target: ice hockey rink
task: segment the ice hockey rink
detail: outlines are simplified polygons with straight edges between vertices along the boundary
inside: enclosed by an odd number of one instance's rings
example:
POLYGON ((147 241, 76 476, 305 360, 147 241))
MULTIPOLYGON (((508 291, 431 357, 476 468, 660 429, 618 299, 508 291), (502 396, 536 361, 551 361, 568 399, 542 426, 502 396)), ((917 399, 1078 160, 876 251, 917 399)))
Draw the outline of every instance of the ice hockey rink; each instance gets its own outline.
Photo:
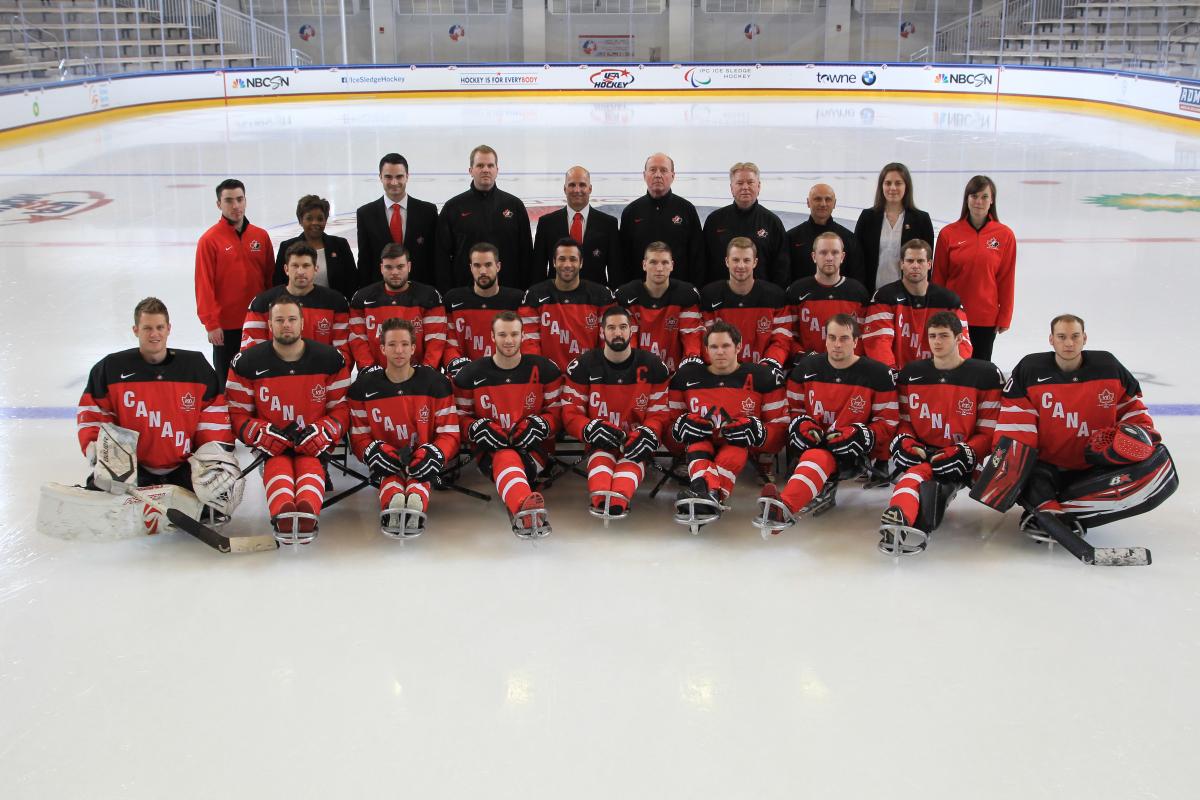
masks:
MULTIPOLYGON (((1200 539, 1196 536, 1200 378, 1193 349, 1200 248, 1200 132, 1105 116, 1005 105, 661 98, 630 102, 407 100, 279 103, 144 114, 0 147, 0 349, 0 793, 6 798, 316 797, 565 798, 1190 798, 1200 783, 1195 751, 1200 703, 1200 539), (83 479, 73 413, 90 366, 108 352, 133 346, 131 308, 146 294, 164 298, 173 315, 172 346, 208 351, 192 295, 194 241, 217 217, 213 186, 227 176, 246 181, 249 218, 278 242, 299 232, 292 212, 300 195, 316 192, 334 204, 330 231, 354 240, 354 208, 380 194, 375 163, 390 150, 410 159, 410 195, 439 203, 466 188, 468 150, 485 142, 500 152, 500 187, 521 196, 534 212, 561 204, 562 171, 578 162, 591 170, 595 205, 619 207, 643 192, 641 162, 658 149, 676 158, 675 191, 706 211, 729 203, 728 165, 750 159, 763 169, 762 202, 792 226, 804 219, 808 186, 827 181, 838 193, 837 219, 852 227, 885 161, 909 164, 917 202, 941 226, 957 218, 963 184, 977 172, 995 178, 1000 216, 1018 235, 1018 298, 1013 330, 997 340, 996 361, 1007 371, 1022 354, 1047 348, 1047 320, 1064 311, 1086 318, 1091 348, 1112 350, 1135 374, 1181 473, 1181 489, 1156 512, 1091 532, 1094 544, 1151 547, 1155 562, 1147 568, 1091 568, 1018 534, 1016 510, 1003 517, 959 495, 925 555, 894 561, 874 549, 887 490, 843 485, 836 510, 765 542, 750 524, 759 483, 744 474, 725 517, 695 537, 671 521, 673 485, 652 500, 644 487, 631 517, 606 529, 584 512, 584 480, 568 475, 546 493, 555 534, 535 545, 513 537, 502 507, 449 492, 434 495, 427 535, 404 545, 379 535, 375 495, 365 491, 327 510, 312 546, 226 557, 181 534, 102 544, 55 540, 34 530, 39 485, 83 479)), ((267 530, 261 483, 252 475, 234 530, 267 530)), ((494 493, 473 471, 466 485, 494 493)))

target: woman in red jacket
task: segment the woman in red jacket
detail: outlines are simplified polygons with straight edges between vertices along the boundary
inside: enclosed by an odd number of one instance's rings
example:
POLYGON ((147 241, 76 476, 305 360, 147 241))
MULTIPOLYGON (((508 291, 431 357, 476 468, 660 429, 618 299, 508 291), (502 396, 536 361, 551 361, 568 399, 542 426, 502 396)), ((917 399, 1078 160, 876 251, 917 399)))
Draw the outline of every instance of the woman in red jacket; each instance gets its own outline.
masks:
POLYGON ((995 184, 988 176, 976 175, 966 185, 960 219, 940 230, 936 243, 932 282, 950 289, 960 297, 968 319, 975 358, 991 360, 995 336, 1008 330, 1012 320, 1015 276, 1016 242, 1012 230, 998 221, 995 184))

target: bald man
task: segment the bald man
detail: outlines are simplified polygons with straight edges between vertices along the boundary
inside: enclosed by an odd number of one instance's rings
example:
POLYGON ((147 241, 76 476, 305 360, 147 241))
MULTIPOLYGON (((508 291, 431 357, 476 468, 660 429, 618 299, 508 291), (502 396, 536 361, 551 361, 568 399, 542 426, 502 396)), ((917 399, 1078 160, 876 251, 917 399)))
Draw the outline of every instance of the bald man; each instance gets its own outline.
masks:
POLYGON ((670 249, 674 265, 673 277, 695 284, 703 283, 707 268, 701 224, 695 206, 672 192, 675 170, 674 161, 664 153, 655 153, 645 160, 643 175, 648 192, 627 205, 621 216, 620 227, 622 263, 629 265, 640 264, 647 246, 656 241, 665 242, 670 249))
POLYGON ((620 285, 623 277, 617 219, 591 206, 590 199, 592 192, 590 173, 581 166, 573 166, 566 172, 564 181, 565 207, 538 218, 533 250, 533 267, 537 272, 535 282, 554 276, 552 266, 555 244, 565 237, 575 239, 581 246, 583 263, 580 278, 613 288, 620 285))
POLYGON ((810 213, 809 219, 787 232, 790 261, 790 274, 785 282, 776 281, 782 286, 789 286, 792 282, 815 274, 815 267, 812 253, 815 240, 823 233, 830 232, 837 234, 845 244, 845 258, 840 271, 842 276, 863 282, 864 274, 862 256, 852 231, 833 220, 833 213, 837 200, 833 187, 819 182, 810 189, 807 202, 810 213))

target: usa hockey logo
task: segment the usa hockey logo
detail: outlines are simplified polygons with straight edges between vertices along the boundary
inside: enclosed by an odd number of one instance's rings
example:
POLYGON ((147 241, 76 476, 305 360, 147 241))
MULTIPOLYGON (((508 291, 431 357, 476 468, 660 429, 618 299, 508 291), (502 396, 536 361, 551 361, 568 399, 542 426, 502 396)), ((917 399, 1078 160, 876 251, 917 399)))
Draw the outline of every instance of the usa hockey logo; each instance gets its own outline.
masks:
POLYGON ((987 241, 986 245, 988 249, 998 249, 1000 245, 999 241, 993 237, 987 241))
POLYGON ((860 415, 865 412, 867 404, 866 399, 861 395, 855 395, 850 401, 848 405, 850 412, 855 415, 860 415))
POLYGON ((195 395, 190 392, 186 392, 180 399, 180 406, 182 411, 187 412, 191 412, 195 410, 196 404, 196 400, 195 395))
POLYGON ((524 407, 528 410, 532 410, 535 406, 537 400, 537 396, 534 392, 530 392, 524 399, 524 407))
POLYGON ((957 410, 959 415, 964 416, 970 416, 974 414, 974 405, 970 398, 964 397, 957 402, 957 410))
POLYGON ((314 402, 324 403, 326 399, 326 387, 322 384, 316 384, 311 391, 311 397, 314 402))
POLYGON ((1115 393, 1108 389, 1104 389, 1099 392, 1098 397, 1099 405, 1103 408, 1108 409, 1113 407, 1115 403, 1115 393))
POLYGON ((114 201, 102 193, 93 191, 72 190, 68 191, 40 193, 24 192, 0 199, 0 226, 30 223, 31 224, 64 219, 108 205, 114 201))

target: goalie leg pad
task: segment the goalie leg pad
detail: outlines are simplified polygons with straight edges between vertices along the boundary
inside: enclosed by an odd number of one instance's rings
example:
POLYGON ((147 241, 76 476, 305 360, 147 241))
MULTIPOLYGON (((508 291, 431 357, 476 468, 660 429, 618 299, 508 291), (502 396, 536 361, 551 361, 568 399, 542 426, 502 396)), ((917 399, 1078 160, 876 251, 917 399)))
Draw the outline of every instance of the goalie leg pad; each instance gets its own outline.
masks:
POLYGON ((1077 519, 1088 529, 1144 513, 1155 508, 1175 492, 1179 484, 1177 472, 1167 448, 1159 443, 1147 460, 1118 467, 1098 469, 1066 486, 1060 493, 1058 499, 1063 511, 1077 519))
POLYGON ((1037 450, 1008 437, 1001 437, 993 451, 980 467, 980 473, 970 493, 971 498, 1000 512, 1006 511, 1015 504, 1030 477, 1037 462, 1037 450))
MULTIPOLYGON (((111 541, 174 531, 175 527, 166 517, 139 499, 126 495, 117 495, 54 483, 46 483, 41 488, 36 526, 42 534, 66 540, 111 541)), ((141 492, 167 508, 174 508, 191 517, 198 519, 203 506, 192 493, 173 485, 143 487, 141 492)))

